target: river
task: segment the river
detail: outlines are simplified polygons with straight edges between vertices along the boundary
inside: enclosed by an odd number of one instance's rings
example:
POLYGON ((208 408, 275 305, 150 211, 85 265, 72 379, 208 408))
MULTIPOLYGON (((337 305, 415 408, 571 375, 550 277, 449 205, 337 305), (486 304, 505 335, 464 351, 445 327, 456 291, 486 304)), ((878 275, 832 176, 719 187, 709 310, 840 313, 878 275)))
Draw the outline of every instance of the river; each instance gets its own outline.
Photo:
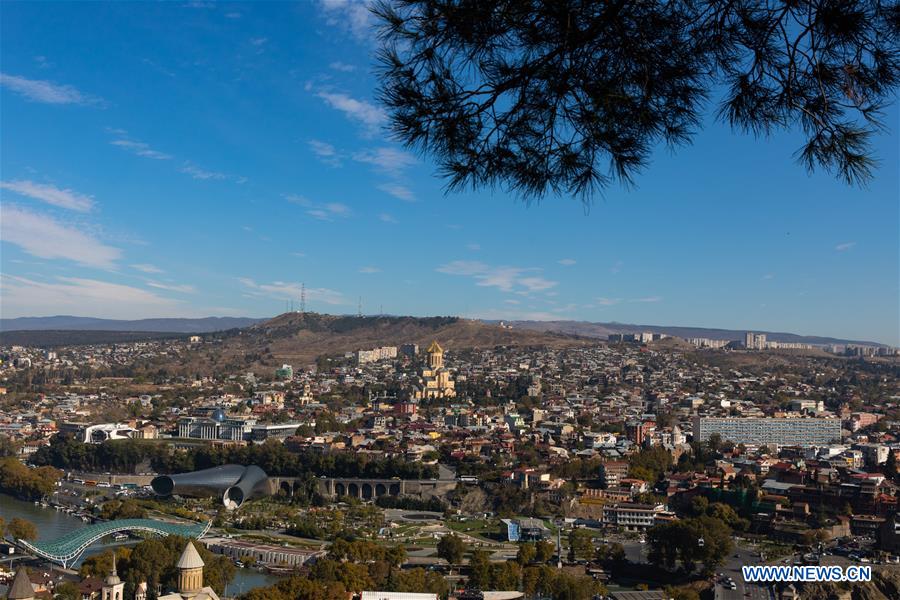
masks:
MULTIPOLYGON (((83 521, 62 511, 37 506, 30 502, 25 502, 4 494, 0 494, 0 516, 8 522, 15 517, 27 519, 37 526, 39 540, 52 540, 70 531, 87 526, 83 521)), ((227 592, 229 596, 235 596, 255 588, 266 586, 278 581, 279 577, 249 569, 238 568, 234 577, 228 586, 227 592)), ((110 548, 122 544, 104 543, 96 543, 87 548, 82 556, 74 565, 75 569, 85 557, 104 552, 110 548)), ((131 544, 137 543, 131 540, 131 544)))

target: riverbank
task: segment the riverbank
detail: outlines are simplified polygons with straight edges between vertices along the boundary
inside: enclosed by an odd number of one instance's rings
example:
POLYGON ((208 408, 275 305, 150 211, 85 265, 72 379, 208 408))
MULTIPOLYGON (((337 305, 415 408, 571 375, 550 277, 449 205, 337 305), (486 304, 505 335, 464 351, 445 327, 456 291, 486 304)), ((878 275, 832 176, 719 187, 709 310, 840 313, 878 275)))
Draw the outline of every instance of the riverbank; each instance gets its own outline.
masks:
MULTIPOLYGON (((79 518, 49 506, 45 507, 0 493, 0 516, 8 522, 14 518, 22 518, 32 522, 37 528, 39 542, 55 539, 64 534, 88 526, 79 518)), ((270 585, 278 581, 281 577, 247 568, 238 568, 234 577, 227 586, 228 596, 236 596, 253 589, 270 585)), ((137 544, 138 540, 132 540, 122 542, 98 543, 90 546, 72 567, 77 570, 83 560, 87 557, 102 553, 119 546, 137 544)))

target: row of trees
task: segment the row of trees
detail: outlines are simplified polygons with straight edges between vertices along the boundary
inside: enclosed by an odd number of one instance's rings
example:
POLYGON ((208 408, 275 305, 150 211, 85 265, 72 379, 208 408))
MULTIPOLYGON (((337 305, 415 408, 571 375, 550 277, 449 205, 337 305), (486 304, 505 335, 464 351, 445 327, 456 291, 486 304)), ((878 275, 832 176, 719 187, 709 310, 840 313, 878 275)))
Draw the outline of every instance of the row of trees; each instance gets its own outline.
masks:
POLYGON ((399 567, 406 560, 406 550, 402 545, 386 546, 365 540, 355 540, 351 541, 339 538, 332 543, 329 549, 328 557, 335 560, 342 561, 363 562, 361 563, 384 561, 395 567, 399 567))
MULTIPOLYGON (((520 544, 515 561, 493 562, 489 560, 490 553, 479 549, 470 550, 468 563, 469 569, 468 586, 479 589, 512 590, 522 589, 529 596, 540 595, 557 600, 586 600, 599 593, 604 593, 602 587, 588 577, 570 575, 547 565, 556 554, 556 545, 550 541, 545 540, 520 544)), ((456 533, 442 537, 437 546, 438 555, 452 565, 461 564, 469 548, 456 533)), ((586 530, 576 529, 569 538, 579 557, 584 554, 591 559, 595 552, 590 534, 586 530)), ((623 557, 625 552, 619 547, 623 557)))
POLYGON ((148 461, 156 471, 166 473, 189 472, 231 463, 240 464, 256 464, 269 474, 295 477, 314 476, 421 479, 436 478, 438 473, 435 466, 393 458, 375 458, 355 453, 340 453, 292 452, 279 442, 273 440, 259 445, 219 447, 200 446, 183 451, 175 451, 167 445, 135 440, 106 441, 100 444, 84 444, 67 434, 58 434, 51 439, 49 445, 37 451, 31 460, 38 465, 48 465, 67 470, 133 472, 136 466, 148 461))
POLYGON ((30 469, 16 458, 8 457, 0 460, 0 491, 27 500, 36 500, 50 495, 54 490, 57 483, 63 475, 60 471, 51 467, 41 467, 30 469))
MULTIPOLYGON (((325 559, 318 561, 311 570, 308 578, 295 577, 281 581, 271 587, 254 590, 242 596, 242 600, 344 600, 349 593, 369 589, 403 592, 431 592, 445 598, 449 591, 448 583, 440 574, 419 569, 402 570, 398 567, 405 559, 405 551, 402 546, 386 547, 372 542, 336 540, 325 559)), ((556 550, 552 542, 540 542, 536 544, 523 544, 521 554, 531 559, 490 563, 488 551, 474 550, 469 555, 469 573, 468 585, 479 589, 522 590, 529 596, 539 595, 554 600, 590 600, 595 594, 604 593, 602 586, 585 576, 575 576, 545 565, 528 565, 529 562, 549 560, 556 550)), ((451 534, 442 538, 438 545, 438 555, 452 564, 461 564, 468 551, 466 545, 458 535, 451 534)))
POLYGON ((402 592, 431 592, 445 598, 450 590, 447 583, 440 574, 419 568, 408 570, 392 569, 384 563, 375 562, 365 565, 348 562, 342 563, 326 559, 317 563, 309 577, 290 577, 268 587, 255 589, 241 596, 241 600, 345 600, 352 592, 375 587, 380 590, 402 592))

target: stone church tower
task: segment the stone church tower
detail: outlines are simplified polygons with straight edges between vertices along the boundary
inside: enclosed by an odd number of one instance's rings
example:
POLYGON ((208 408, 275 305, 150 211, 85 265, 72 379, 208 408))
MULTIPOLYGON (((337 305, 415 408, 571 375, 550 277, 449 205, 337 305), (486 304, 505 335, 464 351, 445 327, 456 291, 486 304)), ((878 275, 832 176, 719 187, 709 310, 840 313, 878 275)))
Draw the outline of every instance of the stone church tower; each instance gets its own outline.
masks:
POLYGON ((117 574, 116 568, 115 555, 115 551, 113 551, 113 560, 112 569, 110 573, 104 580, 101 590, 101 600, 124 600, 124 591, 125 583, 121 581, 117 574))
POLYGON ((176 566, 178 570, 178 592, 184 597, 189 597, 200 592, 203 587, 203 573, 204 563, 192 542, 188 542, 176 566))

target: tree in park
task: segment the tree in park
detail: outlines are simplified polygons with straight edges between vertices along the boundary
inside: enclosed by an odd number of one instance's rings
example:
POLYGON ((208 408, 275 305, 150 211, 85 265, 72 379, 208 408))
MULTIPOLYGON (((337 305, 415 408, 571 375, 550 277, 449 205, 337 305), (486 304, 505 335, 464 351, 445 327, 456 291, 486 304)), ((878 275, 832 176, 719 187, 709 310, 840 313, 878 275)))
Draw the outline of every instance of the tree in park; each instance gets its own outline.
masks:
POLYGON ((32 541, 37 540, 38 534, 37 528, 32 522, 22 518, 16 517, 11 519, 6 526, 6 532, 11 538, 32 541))
POLYGON ((519 545, 517 553, 516 560, 519 564, 523 566, 535 561, 537 554, 537 550, 534 543, 524 543, 519 545))
POLYGON ((552 192, 588 197, 614 182, 631 183, 661 143, 673 148, 688 143, 701 126, 707 107, 715 98, 718 118, 738 131, 763 136, 786 130, 804 136, 795 158, 809 170, 820 167, 853 185, 870 179, 875 165, 870 137, 882 127, 880 110, 893 100, 900 77, 900 6, 891 0, 687 0, 683 2, 611 0, 380 0, 374 9, 381 25, 380 96, 388 110, 392 132, 408 146, 432 156, 450 189, 504 186, 529 200, 552 192))
POLYGON ((536 559, 537 563, 545 563, 551 560, 554 556, 556 552, 556 546, 552 541, 546 540, 542 540, 535 543, 536 559))
POLYGON ((491 565, 488 552, 480 549, 476 549, 471 552, 469 563, 469 574, 468 583, 469 587, 476 589, 491 589, 491 565))
POLYGON ((589 531, 582 528, 576 528, 571 531, 569 535, 569 559, 573 561, 576 559, 589 559, 593 557, 594 552, 593 539, 589 531))
POLYGON ((439 557, 444 559, 452 565, 460 563, 465 551, 465 545, 461 538, 455 534, 449 534, 441 538, 437 545, 437 553, 439 557))
POLYGON ((648 530, 647 541, 649 546, 648 559, 652 564, 674 570, 679 565, 688 573, 694 572, 698 564, 702 564, 706 572, 711 572, 724 561, 733 549, 732 531, 725 523, 714 517, 703 516, 695 518, 683 519, 658 525, 648 530))

